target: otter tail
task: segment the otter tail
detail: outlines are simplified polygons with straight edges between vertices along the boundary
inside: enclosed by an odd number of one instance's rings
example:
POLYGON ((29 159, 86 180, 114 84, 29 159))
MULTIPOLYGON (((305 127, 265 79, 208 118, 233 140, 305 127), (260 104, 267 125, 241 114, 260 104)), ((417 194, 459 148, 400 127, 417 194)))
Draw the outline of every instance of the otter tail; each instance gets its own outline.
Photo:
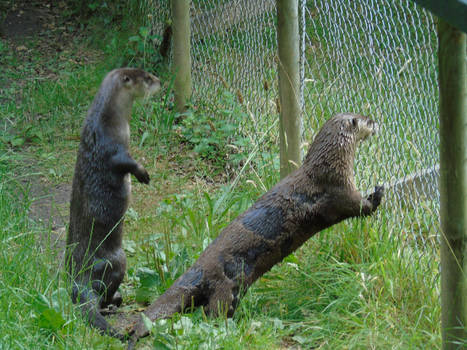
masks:
POLYGON ((122 341, 127 341, 128 336, 122 334, 117 331, 111 326, 100 312, 99 308, 101 297, 91 289, 82 286, 78 286, 75 282, 72 293, 72 299, 73 303, 78 303, 82 314, 88 321, 91 326, 99 330, 103 334, 116 338, 122 341))

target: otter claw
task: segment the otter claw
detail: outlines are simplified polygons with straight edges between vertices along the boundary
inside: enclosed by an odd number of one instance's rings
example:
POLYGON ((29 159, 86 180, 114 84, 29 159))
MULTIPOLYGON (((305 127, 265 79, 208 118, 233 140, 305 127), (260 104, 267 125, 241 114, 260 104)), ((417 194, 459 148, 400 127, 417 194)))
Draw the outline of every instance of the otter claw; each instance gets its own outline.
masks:
POLYGON ((148 173, 143 167, 139 172, 135 173, 135 176, 139 182, 146 184, 149 184, 150 180, 150 178, 148 173))
POLYGON ((371 202, 373 206, 373 210, 377 208, 380 205, 382 197, 383 197, 384 193, 384 186, 376 186, 375 188, 375 192, 369 195, 367 199, 371 202))

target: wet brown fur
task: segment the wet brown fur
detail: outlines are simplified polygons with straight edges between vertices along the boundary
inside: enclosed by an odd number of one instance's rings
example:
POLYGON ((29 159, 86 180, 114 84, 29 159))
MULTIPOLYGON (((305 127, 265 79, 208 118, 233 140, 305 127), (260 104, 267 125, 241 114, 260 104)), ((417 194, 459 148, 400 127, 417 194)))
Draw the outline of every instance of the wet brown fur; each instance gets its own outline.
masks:
MULTIPOLYGON (((271 189, 247 210, 230 223, 206 249, 190 269, 184 274, 143 313, 151 320, 168 317, 191 306, 203 306, 208 313, 216 315, 220 314, 233 315, 240 298, 252 283, 300 246, 316 233, 347 218, 369 215, 377 209, 383 194, 383 188, 379 187, 367 198, 362 198, 355 185, 353 172, 355 151, 358 143, 376 131, 377 125, 369 118, 353 114, 339 114, 327 121, 319 132, 311 146, 302 166, 271 189)), ((130 349, 138 338, 149 334, 141 319, 135 328, 135 334, 130 343, 130 349)))
POLYGON ((123 279, 126 268, 126 257, 122 248, 123 218, 128 206, 130 194, 130 172, 142 183, 149 183, 149 175, 142 165, 133 160, 129 153, 129 122, 134 99, 150 95, 159 89, 160 85, 159 79, 143 70, 131 68, 115 69, 107 74, 88 112, 82 131, 73 180, 70 209, 70 221, 67 239, 66 259, 69 272, 73 281, 72 290, 72 301, 81 304, 81 309, 92 325, 107 334, 123 339, 124 337, 113 329, 99 312, 99 308, 112 304, 119 306, 123 300, 117 290, 123 279))

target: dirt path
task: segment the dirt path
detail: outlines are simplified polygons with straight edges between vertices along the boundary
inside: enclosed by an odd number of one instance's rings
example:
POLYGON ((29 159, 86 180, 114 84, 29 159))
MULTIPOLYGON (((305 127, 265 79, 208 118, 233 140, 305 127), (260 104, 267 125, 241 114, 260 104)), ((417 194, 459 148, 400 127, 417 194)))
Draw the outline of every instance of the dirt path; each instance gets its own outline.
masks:
MULTIPOLYGON (((7 9, 6 15, 0 19, 0 35, 5 42, 13 48, 19 59, 26 62, 31 60, 32 56, 42 56, 46 57, 53 51, 60 50, 65 39, 59 36, 60 25, 64 22, 60 17, 64 4, 51 1, 12 1, 5 9, 7 9), (35 50, 28 50, 24 44, 28 40, 32 40, 38 44, 35 50)), ((42 175, 32 175, 20 180, 29 193, 29 197, 31 201, 30 216, 33 220, 44 225, 59 235, 58 241, 62 241, 68 219, 68 205, 70 197, 71 186, 69 184, 51 185, 42 175)), ((44 76, 48 78, 55 78, 47 66, 39 64, 35 71, 38 76, 44 76)), ((40 174, 40 165, 32 163, 28 168, 28 172, 32 174, 40 174)), ((58 248, 63 248, 64 244, 58 244, 58 248)), ((8 86, 10 82, 1 82, 8 86)))
POLYGON ((43 177, 38 175, 32 175, 25 178, 21 181, 25 187, 29 190, 28 196, 31 201, 29 213, 30 218, 35 222, 46 228, 43 234, 40 238, 40 245, 56 252, 60 262, 59 266, 63 265, 62 261, 63 259, 66 237, 66 225, 68 224, 70 193, 71 195, 71 184, 50 185, 45 182, 43 177))
POLYGON ((49 23, 54 23, 55 18, 51 9, 51 4, 46 2, 33 1, 27 2, 18 1, 13 3, 4 20, 0 25, 0 32, 3 38, 17 42, 21 42, 26 37, 32 36, 37 33, 45 29, 49 23))
POLYGON ((70 200, 71 188, 71 184, 64 184, 49 186, 51 187, 41 185, 40 181, 32 181, 30 195, 33 200, 30 210, 30 215, 33 220, 41 222, 55 231, 65 226, 68 221, 68 204, 70 200))

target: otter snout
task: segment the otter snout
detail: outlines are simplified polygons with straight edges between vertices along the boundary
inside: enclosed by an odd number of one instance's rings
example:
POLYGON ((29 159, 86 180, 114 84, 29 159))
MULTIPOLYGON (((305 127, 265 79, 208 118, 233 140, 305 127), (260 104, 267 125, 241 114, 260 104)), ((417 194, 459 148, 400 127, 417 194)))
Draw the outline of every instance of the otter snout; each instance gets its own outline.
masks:
POLYGON ((370 127, 371 130, 372 128, 372 135, 374 134, 378 134, 379 132, 379 124, 376 122, 370 119, 367 120, 370 122, 369 128, 370 127))
POLYGON ((357 140, 364 140, 368 137, 378 133, 379 129, 379 127, 377 123, 373 120, 365 116, 357 115, 352 115, 352 119, 353 118, 358 121, 357 123, 358 125, 356 133, 357 133, 357 140))
POLYGON ((155 93, 160 90, 161 86, 161 83, 159 78, 152 74, 148 73, 148 77, 145 80, 145 82, 147 86, 147 91, 145 95, 145 97, 147 97, 154 94, 155 93))

